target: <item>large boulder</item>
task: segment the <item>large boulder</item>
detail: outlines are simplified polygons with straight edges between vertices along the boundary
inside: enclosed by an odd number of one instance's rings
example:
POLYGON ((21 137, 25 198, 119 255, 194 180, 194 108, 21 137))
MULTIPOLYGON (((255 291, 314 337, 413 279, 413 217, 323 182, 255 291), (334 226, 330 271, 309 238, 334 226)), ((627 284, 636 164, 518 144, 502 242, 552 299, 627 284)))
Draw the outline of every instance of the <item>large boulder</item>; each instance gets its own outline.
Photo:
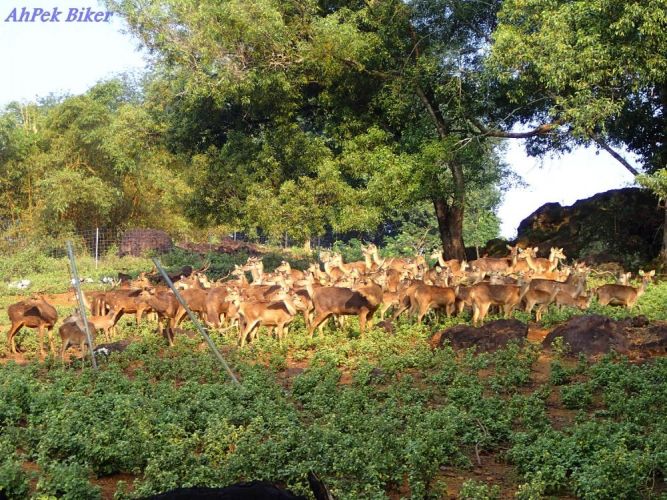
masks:
MULTIPOLYGON (((638 263, 647 262, 658 256, 661 244, 661 225, 664 221, 664 212, 658 208, 657 198, 648 191, 637 188, 625 188, 603 192, 564 207, 557 203, 546 203, 520 223, 516 242, 523 246, 540 246, 540 255, 547 256, 550 247, 562 247, 568 257, 583 260, 590 264, 598 264, 606 262, 620 262, 624 268, 635 268, 638 263)), ((495 241, 494 250, 499 249, 506 253, 495 241)))
POLYGON ((584 315, 574 317, 550 332, 543 341, 543 348, 550 350, 554 341, 561 336, 564 343, 569 345, 569 354, 577 356, 580 352, 589 357, 608 353, 614 351, 624 354, 628 353, 630 346, 626 324, 601 315, 584 315))
POLYGON ((152 229, 133 229, 125 232, 121 240, 119 251, 119 256, 141 256, 148 252, 166 253, 173 248, 173 242, 170 236, 164 231, 152 229))
POLYGON ((492 352, 504 347, 511 341, 522 341, 527 338, 528 332, 528 325, 519 321, 514 319, 506 320, 503 319, 489 322, 480 327, 474 327, 466 325, 458 325, 437 333, 432 338, 431 343, 432 347, 439 347, 443 345, 446 340, 450 341, 453 348, 458 349, 465 349, 471 347, 476 347, 479 352, 492 352))

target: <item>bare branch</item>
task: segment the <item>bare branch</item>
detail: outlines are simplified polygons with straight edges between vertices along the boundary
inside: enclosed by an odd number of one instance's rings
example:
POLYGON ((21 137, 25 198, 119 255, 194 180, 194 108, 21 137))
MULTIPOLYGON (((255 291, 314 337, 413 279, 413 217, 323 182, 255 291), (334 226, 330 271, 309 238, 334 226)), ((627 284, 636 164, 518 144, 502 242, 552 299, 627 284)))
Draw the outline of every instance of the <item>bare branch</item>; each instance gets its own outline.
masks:
POLYGON ((620 163, 629 171, 636 176, 641 173, 637 170, 626 160, 618 153, 598 134, 591 134, 591 137, 600 147, 606 151, 615 159, 620 163))

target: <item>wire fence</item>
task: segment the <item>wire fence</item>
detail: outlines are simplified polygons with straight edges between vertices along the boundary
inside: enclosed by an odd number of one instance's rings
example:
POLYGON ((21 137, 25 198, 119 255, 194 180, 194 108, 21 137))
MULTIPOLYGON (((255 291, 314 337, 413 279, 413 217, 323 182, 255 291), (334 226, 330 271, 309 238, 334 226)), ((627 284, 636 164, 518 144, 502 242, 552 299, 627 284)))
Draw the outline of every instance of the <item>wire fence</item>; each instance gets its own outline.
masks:
MULTIPOLYGON (((303 241, 297 241, 286 236, 282 238, 270 238, 265 235, 249 235, 242 232, 235 232, 227 234, 216 234, 200 235, 200 239, 173 237, 164 231, 142 228, 127 229, 100 227, 81 230, 69 235, 54 237, 43 236, 36 238, 11 227, 6 227, 0 234, 0 255, 13 256, 26 252, 37 252, 42 255, 55 258, 66 258, 66 241, 71 240, 77 255, 84 255, 100 260, 108 256, 119 256, 162 255, 171 251, 176 247, 201 253, 246 251, 250 253, 261 252, 257 245, 272 245, 285 248, 290 247, 303 246, 303 241)), ((337 237, 334 233, 323 237, 313 238, 310 245, 313 249, 330 248, 337 237)))

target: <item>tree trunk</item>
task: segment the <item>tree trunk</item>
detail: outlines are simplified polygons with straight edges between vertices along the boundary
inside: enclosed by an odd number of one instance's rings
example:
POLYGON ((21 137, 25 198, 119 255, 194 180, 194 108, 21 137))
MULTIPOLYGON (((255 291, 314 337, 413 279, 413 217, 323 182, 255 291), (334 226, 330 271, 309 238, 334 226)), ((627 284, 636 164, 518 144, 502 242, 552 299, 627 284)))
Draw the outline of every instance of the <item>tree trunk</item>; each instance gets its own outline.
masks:
POLYGON ((442 198, 437 198, 433 200, 437 219, 440 237, 443 246, 444 256, 446 260, 455 258, 461 260, 465 260, 465 252, 462 235, 463 219, 463 212, 462 207, 455 204, 451 206, 442 198))
POLYGON ((304 243, 303 248, 305 252, 311 253, 312 251, 310 238, 307 238, 304 243))
POLYGON ((663 234, 663 238, 661 255, 663 263, 663 265, 667 270, 667 200, 664 200, 663 205, 664 203, 664 215, 663 234))

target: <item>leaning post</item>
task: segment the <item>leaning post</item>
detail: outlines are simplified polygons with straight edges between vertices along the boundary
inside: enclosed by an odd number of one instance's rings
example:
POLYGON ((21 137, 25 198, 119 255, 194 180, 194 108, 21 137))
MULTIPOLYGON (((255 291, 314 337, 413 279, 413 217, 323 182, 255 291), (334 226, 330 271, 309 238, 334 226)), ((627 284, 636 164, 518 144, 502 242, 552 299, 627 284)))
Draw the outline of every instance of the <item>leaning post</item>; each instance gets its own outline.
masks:
POLYGON ((204 338, 212 352, 225 369, 234 383, 241 384, 232 371, 215 345, 212 340, 182 297, 165 271, 157 258, 153 257, 152 260, 164 280, 170 288, 181 305, 187 313, 190 319, 203 338, 204 338))
POLYGON ((71 242, 72 241, 67 240, 67 250, 70 262, 71 272, 76 293, 80 313, 83 323, 85 333, 87 338, 88 346, 90 351, 93 369, 97 370, 98 369, 95 356, 92 338, 87 319, 87 315, 79 278, 71 242))

